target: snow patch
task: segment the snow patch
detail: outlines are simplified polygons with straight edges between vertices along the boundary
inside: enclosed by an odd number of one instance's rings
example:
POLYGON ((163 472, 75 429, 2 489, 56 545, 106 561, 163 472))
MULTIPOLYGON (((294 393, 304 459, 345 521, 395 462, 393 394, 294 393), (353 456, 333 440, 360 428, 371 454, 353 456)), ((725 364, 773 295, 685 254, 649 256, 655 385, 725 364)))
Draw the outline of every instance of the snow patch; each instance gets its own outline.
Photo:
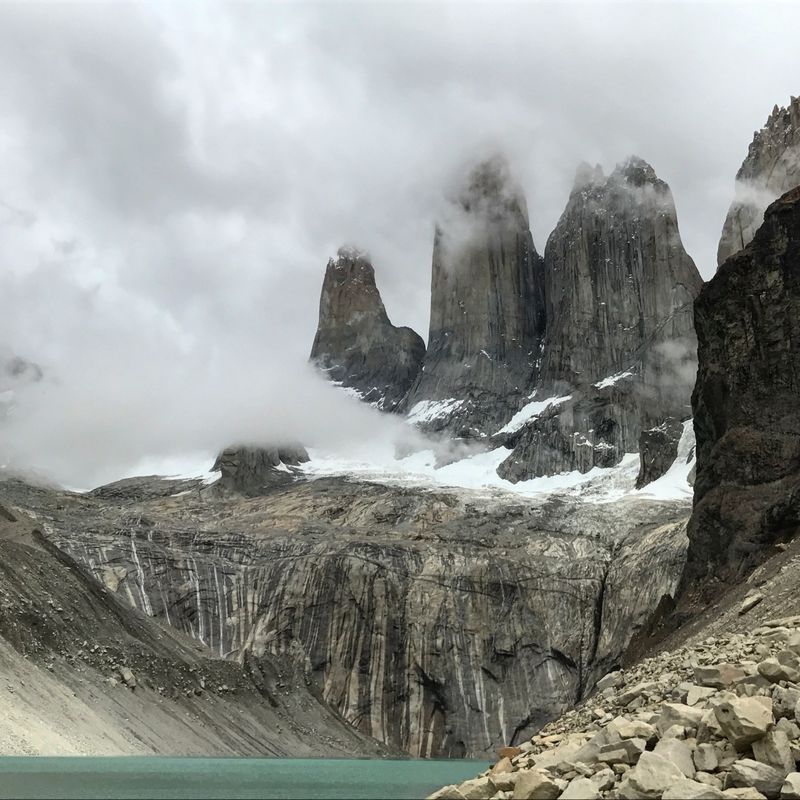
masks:
POLYGON ((465 400, 458 400, 454 398, 443 400, 431 401, 426 400, 417 402, 410 410, 407 417, 407 422, 411 424, 417 424, 426 423, 451 414, 463 406, 465 400))
POLYGON ((551 406, 563 403, 571 399, 571 395, 554 397, 539 401, 533 401, 527 404, 512 417, 507 424, 497 431, 498 434, 507 433, 513 433, 520 429, 528 422, 542 413, 551 406))
POLYGON ((629 370, 627 371, 623 371, 607 377, 598 382, 593 384, 593 387, 599 389, 611 387, 621 380, 622 380, 628 377, 632 377, 636 374, 633 371, 629 370))

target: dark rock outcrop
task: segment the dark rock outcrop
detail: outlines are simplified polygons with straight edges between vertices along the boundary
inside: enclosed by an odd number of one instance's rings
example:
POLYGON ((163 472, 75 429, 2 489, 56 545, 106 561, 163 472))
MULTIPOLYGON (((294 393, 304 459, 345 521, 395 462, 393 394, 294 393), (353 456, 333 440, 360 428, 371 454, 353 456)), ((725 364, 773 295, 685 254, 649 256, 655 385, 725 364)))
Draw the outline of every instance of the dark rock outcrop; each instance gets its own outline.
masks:
POLYGON ((725 221, 718 249, 718 265, 722 264, 732 255, 744 248, 753 238, 763 219, 764 212, 769 204, 786 192, 800 184, 800 98, 792 97, 787 107, 780 108, 776 105, 763 128, 755 133, 747 155, 736 177, 736 192, 725 221))
POLYGON ((800 529, 800 294, 800 187, 786 194, 767 209, 764 222, 747 248, 728 259, 703 289, 695 304, 699 364, 697 384, 692 398, 697 442, 697 469, 695 485, 695 504, 690 527, 690 559, 687 568, 687 586, 695 585, 699 576, 711 574, 724 581, 735 581, 768 555, 772 545, 791 539, 800 529))
POLYGON ((526 202, 520 187, 512 179, 507 162, 498 156, 475 167, 451 203, 448 218, 439 221, 433 244, 430 331, 424 365, 404 405, 413 419, 427 429, 490 435, 515 412, 534 384, 545 325, 543 263, 535 248, 529 228, 526 202))
POLYGON ((547 243, 545 258, 547 324, 537 396, 569 396, 571 400, 545 416, 533 419, 509 442, 515 449, 498 472, 512 480, 616 464, 626 452, 637 452, 642 431, 660 425, 666 418, 687 419, 696 363, 692 303, 703 282, 693 262, 682 246, 671 192, 647 162, 631 157, 605 178, 600 168, 580 167, 567 207, 547 243))
POLYGON ((639 489, 664 475, 674 462, 678 452, 678 446, 683 430, 682 422, 673 418, 667 418, 661 425, 642 432, 639 440, 640 469, 636 482, 636 488, 639 489))
POLYGON ((425 352, 425 343, 417 333, 406 327, 396 327, 391 324, 375 282, 374 268, 366 255, 352 248, 341 248, 335 260, 331 259, 327 267, 320 299, 318 327, 309 359, 333 381, 354 390, 361 399, 387 411, 393 410, 406 393, 419 372, 425 352))
POLYGON ((212 467, 212 471, 220 471, 221 475, 217 487, 249 496, 261 495, 266 489, 290 483, 296 478, 291 468, 310 461, 306 449, 299 445, 286 445, 273 447, 235 446, 227 448, 220 453, 212 467))

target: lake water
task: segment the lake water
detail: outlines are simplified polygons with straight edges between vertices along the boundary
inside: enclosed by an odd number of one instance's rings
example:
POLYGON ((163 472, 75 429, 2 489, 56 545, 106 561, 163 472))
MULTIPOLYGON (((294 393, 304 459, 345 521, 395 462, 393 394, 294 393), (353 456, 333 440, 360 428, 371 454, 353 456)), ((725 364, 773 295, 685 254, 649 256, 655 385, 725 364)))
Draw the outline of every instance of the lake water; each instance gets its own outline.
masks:
POLYGON ((89 800, 96 798, 167 799, 188 798, 231 799, 235 798, 296 799, 418 800, 446 784, 463 781, 488 768, 488 762, 455 760, 373 760, 232 758, 228 759, 137 757, 18 757, 1 757, 0 762, 0 798, 79 798, 89 800))

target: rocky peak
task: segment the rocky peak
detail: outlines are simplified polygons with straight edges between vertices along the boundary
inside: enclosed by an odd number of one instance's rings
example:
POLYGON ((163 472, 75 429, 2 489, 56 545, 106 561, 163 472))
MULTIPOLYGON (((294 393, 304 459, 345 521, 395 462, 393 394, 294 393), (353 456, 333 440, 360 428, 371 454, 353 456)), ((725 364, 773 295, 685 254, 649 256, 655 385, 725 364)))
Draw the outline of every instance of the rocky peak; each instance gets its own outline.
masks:
POLYGON ((531 390, 536 373, 540 342, 545 327, 542 259, 536 251, 529 228, 525 199, 504 158, 498 156, 474 167, 451 198, 437 226, 434 240, 429 343, 424 366, 405 404, 413 419, 421 417, 429 427, 457 432, 491 432, 509 418, 519 406, 521 398, 531 390))
POLYGON ((419 371, 425 351, 424 341, 412 329, 391 325, 375 281, 374 269, 367 255, 353 247, 342 247, 335 258, 328 262, 320 299, 318 327, 309 359, 332 380, 356 391, 361 398, 385 410, 393 410, 405 394, 419 371))
POLYGON ((247 446, 241 445, 228 447, 219 454, 211 470, 221 472, 217 486, 221 489, 249 496, 259 495, 272 488, 292 482, 297 475, 292 468, 309 461, 308 453, 301 445, 290 444, 267 447, 247 446))
POLYGON ((775 106, 763 128, 755 133, 747 155, 737 174, 735 195, 724 224, 718 250, 718 264, 720 265, 750 242, 762 222, 764 211, 771 202, 800 183, 800 98, 792 97, 787 107, 775 106))
POLYGON ((668 185, 658 178, 652 166, 638 157, 630 157, 606 177, 599 167, 580 166, 565 210, 547 243, 544 268, 548 318, 536 399, 557 396, 568 399, 536 417, 512 438, 513 452, 497 471, 505 478, 517 480, 574 469, 585 472, 595 466, 613 466, 627 452, 637 452, 641 434, 673 416, 678 422, 690 416, 689 402, 696 366, 692 303, 703 282, 681 242, 674 204, 668 185))

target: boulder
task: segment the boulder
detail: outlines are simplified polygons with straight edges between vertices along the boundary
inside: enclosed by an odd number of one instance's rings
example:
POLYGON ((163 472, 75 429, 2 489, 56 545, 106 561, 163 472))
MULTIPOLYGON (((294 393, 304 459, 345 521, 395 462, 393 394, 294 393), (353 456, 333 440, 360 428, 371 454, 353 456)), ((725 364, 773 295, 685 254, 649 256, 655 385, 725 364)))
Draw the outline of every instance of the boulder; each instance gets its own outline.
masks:
POLYGON ((708 743, 698 744, 693 754, 693 760, 697 771, 706 772, 713 772, 719 765, 717 751, 713 745, 708 743))
POLYGON ((656 800, 661 797, 666 789, 678 782, 685 780, 685 776, 673 762, 653 752, 648 751, 643 753, 635 767, 626 773, 618 789, 619 797, 623 800, 656 800))
POLYGON ((781 800, 800 800, 800 773, 796 772, 791 772, 785 778, 781 788, 780 795, 781 800))
POLYGON ((565 790, 559 795, 559 800, 601 800, 602 796, 595 782, 585 777, 578 777, 573 779, 565 790))
POLYGON ((765 705, 756 698, 742 698, 734 701, 721 703, 714 708, 714 713, 724 735, 740 752, 753 742, 765 735, 774 722, 772 713, 765 705))
POLYGON ((673 725, 677 725, 687 728, 697 728, 702 720, 705 711, 686 705, 678 703, 670 703, 666 702, 661 705, 661 710, 657 724, 658 729, 662 734, 673 725))
POLYGON ((666 789, 661 797, 664 800, 719 800, 725 796, 721 790, 709 785, 692 780, 686 779, 681 781, 677 781, 666 789))
POLYGON ((762 793, 765 797, 769 799, 778 797, 786 775, 784 771, 752 759, 742 759, 735 762, 731 767, 727 780, 727 787, 751 787, 762 793))
POLYGON ((534 769, 521 772, 513 791, 513 800, 554 800, 559 797, 561 790, 557 782, 543 771, 534 769))
POLYGON ((795 762, 791 752, 789 740, 786 734, 781 730, 772 730, 763 737, 753 742, 752 746, 754 757, 757 761, 782 770, 785 775, 794 770, 795 762))
POLYGON ((706 666, 695 666, 694 673, 695 682, 701 686, 717 689, 726 689, 741 679, 745 677, 745 673, 741 667, 730 664, 721 664, 706 666))
POLYGON ((685 742, 678 739, 663 739, 656 744, 653 752, 669 760, 676 765, 687 778, 692 778, 697 770, 693 760, 692 750, 685 742))

